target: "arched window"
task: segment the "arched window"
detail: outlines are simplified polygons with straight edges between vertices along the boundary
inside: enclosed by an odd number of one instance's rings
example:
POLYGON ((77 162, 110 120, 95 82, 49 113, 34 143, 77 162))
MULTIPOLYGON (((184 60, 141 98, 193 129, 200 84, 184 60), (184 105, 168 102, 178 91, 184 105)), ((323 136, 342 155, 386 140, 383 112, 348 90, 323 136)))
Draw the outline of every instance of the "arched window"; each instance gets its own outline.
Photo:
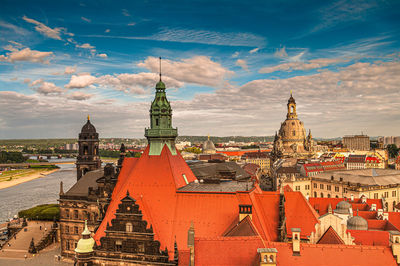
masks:
POLYGON ((264 262, 268 262, 267 255, 264 255, 263 263, 264 262))
POLYGON ((336 197, 337 198, 339 198, 337 194, 336 197))
POLYGON ((274 258, 273 255, 270 255, 269 260, 269 262, 274 262, 274 258))
POLYGON ((291 106, 290 108, 290 112, 293 113, 294 111, 294 106, 291 106))
POLYGON ((295 234, 295 240, 298 240, 298 236, 299 235, 295 234))
POLYGON ((329 194, 326 196, 329 198, 332 196, 329 194))
POLYGON ((386 202, 385 205, 385 209, 388 210, 388 202, 386 202))
POLYGON ((130 222, 126 223, 126 232, 132 232, 133 230, 133 228, 132 223, 128 223, 130 222))
POLYGON ((84 155, 87 155, 88 153, 88 146, 86 145, 83 146, 83 151, 84 155))
POLYGON ((321 192, 321 198, 325 197, 324 196, 323 192, 322 194, 321 192))
POLYGON ((396 201, 393 201, 393 211, 395 211, 396 201))
POLYGON ((294 137, 296 134, 295 130, 292 130, 294 131, 292 132, 294 137))
POLYGON ((316 199, 317 195, 317 192, 314 192, 314 196, 316 199))

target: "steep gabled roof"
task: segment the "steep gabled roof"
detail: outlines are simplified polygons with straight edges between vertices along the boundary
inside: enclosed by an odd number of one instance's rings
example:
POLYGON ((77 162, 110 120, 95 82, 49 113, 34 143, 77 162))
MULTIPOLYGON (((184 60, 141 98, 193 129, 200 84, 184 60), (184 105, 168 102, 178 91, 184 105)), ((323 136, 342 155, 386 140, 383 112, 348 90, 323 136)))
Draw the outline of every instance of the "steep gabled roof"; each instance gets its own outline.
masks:
POLYGON ((330 226, 318 241, 317 244, 345 244, 344 242, 332 227, 333 226, 330 226))
POLYGON ((315 230, 315 224, 319 222, 318 218, 319 216, 309 203, 300 192, 284 192, 285 200, 286 229, 289 237, 291 237, 291 228, 301 228, 301 238, 307 238, 310 236, 311 232, 315 230))
POLYGON ((350 232, 351 236, 355 238, 354 243, 358 245, 380 246, 389 246, 389 240, 390 236, 388 231, 366 230, 347 230, 347 232, 350 232))
POLYGON ((225 237, 229 237, 246 236, 259 236, 259 235, 252 222, 250 216, 246 216, 245 218, 241 220, 238 224, 234 225, 228 232, 224 234, 225 237))

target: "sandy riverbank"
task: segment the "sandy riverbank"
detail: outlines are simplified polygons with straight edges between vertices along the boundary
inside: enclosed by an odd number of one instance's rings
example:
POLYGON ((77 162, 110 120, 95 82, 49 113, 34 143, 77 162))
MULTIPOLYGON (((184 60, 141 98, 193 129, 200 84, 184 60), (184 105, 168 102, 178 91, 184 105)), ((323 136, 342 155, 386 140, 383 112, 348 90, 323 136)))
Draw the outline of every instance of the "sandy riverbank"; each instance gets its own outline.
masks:
POLYGON ((60 169, 54 169, 54 170, 47 171, 49 170, 45 170, 38 172, 32 173, 32 174, 14 179, 13 179, 9 181, 4 181, 0 182, 0 190, 6 188, 10 187, 26 182, 39 178, 43 177, 47 175, 55 172, 59 170, 60 169))

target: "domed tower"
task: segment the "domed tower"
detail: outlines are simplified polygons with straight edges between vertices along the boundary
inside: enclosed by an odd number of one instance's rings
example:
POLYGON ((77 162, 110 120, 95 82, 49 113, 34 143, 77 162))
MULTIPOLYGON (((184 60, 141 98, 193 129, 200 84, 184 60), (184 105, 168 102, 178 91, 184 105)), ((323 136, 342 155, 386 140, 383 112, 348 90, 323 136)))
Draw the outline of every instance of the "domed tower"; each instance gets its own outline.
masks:
POLYGON ((287 116, 286 120, 282 123, 280 129, 278 133, 275 137, 274 145, 274 149, 275 153, 279 153, 286 157, 290 157, 296 154, 307 154, 311 152, 311 147, 312 137, 310 133, 307 139, 306 134, 303 122, 298 119, 296 108, 296 102, 291 92, 287 105, 287 116))
POLYGON ((161 78, 161 57, 160 60, 160 79, 156 86, 156 92, 155 97, 151 105, 150 112, 150 128, 145 128, 145 136, 149 143, 150 148, 149 151, 149 155, 160 155, 164 145, 167 145, 173 155, 177 154, 175 147, 175 140, 178 135, 177 133, 177 129, 172 127, 172 109, 168 100, 166 96, 166 87, 161 78))
POLYGON ((79 148, 79 152, 76 163, 77 171, 77 180, 78 180, 89 171, 95 170, 101 168, 101 162, 99 154, 99 135, 96 131, 96 128, 92 125, 90 121, 90 117, 88 115, 87 122, 83 127, 79 136, 78 142, 79 148))
POLYGON ((209 135, 208 138, 203 144, 202 147, 202 153, 205 154, 214 154, 216 153, 216 149, 214 143, 211 141, 209 135))

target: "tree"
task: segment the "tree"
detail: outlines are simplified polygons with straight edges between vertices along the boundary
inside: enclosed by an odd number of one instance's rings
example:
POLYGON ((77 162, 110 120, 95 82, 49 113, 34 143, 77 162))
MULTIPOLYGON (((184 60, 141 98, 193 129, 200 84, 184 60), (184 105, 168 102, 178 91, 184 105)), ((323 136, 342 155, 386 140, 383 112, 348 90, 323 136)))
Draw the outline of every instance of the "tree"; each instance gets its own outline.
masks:
POLYGON ((394 158, 397 157, 397 156, 399 152, 399 148, 396 148, 398 147, 394 144, 390 144, 386 146, 388 147, 387 148, 389 155, 390 158, 394 158))

